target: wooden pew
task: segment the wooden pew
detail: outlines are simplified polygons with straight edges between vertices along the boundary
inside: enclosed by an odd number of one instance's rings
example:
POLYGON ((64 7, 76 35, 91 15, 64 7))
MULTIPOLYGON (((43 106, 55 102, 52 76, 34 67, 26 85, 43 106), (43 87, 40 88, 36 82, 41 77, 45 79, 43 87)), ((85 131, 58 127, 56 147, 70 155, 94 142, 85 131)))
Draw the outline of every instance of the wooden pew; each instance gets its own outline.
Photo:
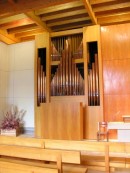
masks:
MULTIPOLYGON (((50 164, 50 162, 48 163, 41 161, 24 160, 23 158, 23 160, 15 158, 5 157, 6 156, 0 158, 0 162, 2 161, 11 163, 15 163, 23 165, 33 166, 32 165, 36 167, 39 167, 51 169, 51 171, 58 168, 57 167, 54 163, 51 162, 50 164)), ((62 172, 65 173, 87 173, 87 167, 85 166, 74 164, 62 164, 62 172)))
MULTIPOLYGON (((85 165, 90 169, 109 172, 115 170, 115 168, 125 168, 126 166, 126 152, 125 143, 111 142, 105 142, 87 141, 76 141, 50 140, 44 140, 46 150, 47 149, 60 149, 77 150, 81 151, 81 164, 85 165)), ((127 167, 130 167, 129 165, 130 161, 130 157, 128 158, 127 159, 127 167)), ((127 150, 130 154, 130 147, 127 142, 127 150)))
POLYGON ((81 163, 84 167, 84 164, 87 168, 94 169, 95 169, 95 166, 97 170, 104 171, 108 171, 109 169, 109 163, 108 150, 108 146, 106 142, 86 141, 76 141, 58 140, 44 140, 45 148, 48 149, 60 149, 73 150, 77 150, 81 152, 81 163))
MULTIPOLYGON (((109 172, 109 171, 119 167, 120 168, 125 168, 130 167, 130 143, 107 142, 86 141, 86 140, 81 141, 55 140, 44 139, 28 138, 22 138, 16 137, 18 138, 0 136, 0 155, 1 153, 1 156, 3 151, 3 156, 18 157, 16 158, 28 159, 28 162, 27 160, 23 163, 21 161, 21 164, 26 164, 31 165, 35 164, 37 166, 42 165, 43 167, 47 166, 49 168, 54 168, 51 164, 46 164, 45 166, 43 160, 51 162, 49 163, 55 162, 57 166, 55 168, 58 168, 61 171, 63 167, 63 173, 68 171, 71 170, 71 172, 75 172, 75 169, 79 170, 79 173, 84 172, 89 168, 90 169, 109 172), (43 162, 41 163, 35 163, 34 159, 35 160, 39 160, 43 162), (33 160, 33 164, 31 161, 29 164, 29 159, 33 160), (78 151, 78 155, 74 156, 78 151), (75 158, 79 158, 76 161, 75 158), (81 162, 80 164, 80 160, 81 158, 81 162), (48 157, 49 154, 49 159, 48 157), (58 160, 59 157, 59 162, 58 160)), ((15 160, 14 163, 18 163, 15 160)))
POLYGON ((80 164, 80 153, 79 151, 75 151, 59 150, 52 150, 46 149, 35 147, 18 146, 8 145, 0 145, 0 155, 3 156, 13 157, 27 159, 46 161, 56 162, 59 172, 62 172, 62 161, 63 163, 80 164))
POLYGON ((5 161, 0 161, 0 172, 3 173, 15 173, 13 172, 18 173, 26 173, 24 172, 29 173, 44 173, 42 172, 47 173, 58 173, 58 169, 48 168, 41 167, 29 165, 14 163, 9 162, 5 161))
MULTIPOLYGON (((14 163, 24 164, 32 166, 33 165, 43 167, 59 169, 61 172, 63 169, 63 173, 69 173, 69 171, 74 172, 79 169, 79 173, 86 172, 87 168, 90 169, 109 172, 117 168, 130 168, 130 143, 116 142, 102 142, 90 141, 82 140, 84 141, 52 140, 46 139, 26 138, 22 138, 16 137, 18 138, 0 136, 0 153, 1 157, 10 156, 8 157, 15 158, 21 158, 20 163, 14 159, 14 163), (49 161, 50 164, 45 164, 44 166, 44 161, 49 161), (51 163, 55 163, 55 165, 51 163)), ((6 159, 2 161, 7 161, 6 159)), ((8 158, 9 163, 10 162, 8 158)))
POLYGON ((125 168, 126 166, 126 152, 125 143, 121 142, 120 143, 116 142, 109 142, 109 155, 110 167, 121 168, 125 168))
MULTIPOLYGON (((0 144, 9 145, 13 145, 11 148, 16 151, 18 146, 29 147, 44 148, 44 140, 42 139, 31 138, 23 137, 16 137, 4 136, 0 136, 0 144)), ((31 165, 42 166, 50 168, 50 167, 53 168, 55 167, 56 168, 54 165, 50 164, 43 164, 43 162, 41 163, 29 161, 26 160, 26 161, 16 159, 15 160, 13 156, 17 157, 15 156, 17 155, 12 155, 7 152, 6 154, 5 152, 3 156, 2 157, 2 158, 8 155, 11 155, 11 159, 7 158, 3 160, 1 161, 7 161, 15 163, 31 165)), ((75 173, 76 169, 77 171, 78 169, 79 173, 84 173, 88 170, 87 169, 86 167, 82 167, 79 165, 78 168, 76 164, 76 168, 75 169, 75 165, 70 165, 70 164, 68 165, 63 165, 63 172, 70 172, 68 171, 70 170, 75 173), (67 169, 69 168, 69 170, 67 169)), ((68 160, 68 163, 75 163, 75 159, 77 157, 73 158, 72 156, 74 152, 72 151, 69 157, 73 159, 68 160)), ((65 156, 63 151, 61 150, 60 149, 60 154, 63 153, 62 155, 65 156)), ((24 148, 25 152, 24 150, 24 153, 29 153, 25 151, 27 150, 24 148)), ((61 162, 65 162, 66 163, 66 161, 64 161, 64 159, 63 158, 61 162)), ((61 163, 60 162, 59 167, 61 167, 61 163)), ((27 156, 21 156, 23 158, 27 156)), ((52 148, 51 150, 54 152, 52 148)), ((20 152, 19 148, 18 149, 20 152)), ((78 157, 80 158, 79 155, 78 157)), ((79 164, 79 160, 78 163, 79 164)), ((19 157, 20 159, 20 156, 19 157)), ((46 159, 47 161, 47 158, 46 159)), ((76 162, 77 163, 77 160, 76 162)))

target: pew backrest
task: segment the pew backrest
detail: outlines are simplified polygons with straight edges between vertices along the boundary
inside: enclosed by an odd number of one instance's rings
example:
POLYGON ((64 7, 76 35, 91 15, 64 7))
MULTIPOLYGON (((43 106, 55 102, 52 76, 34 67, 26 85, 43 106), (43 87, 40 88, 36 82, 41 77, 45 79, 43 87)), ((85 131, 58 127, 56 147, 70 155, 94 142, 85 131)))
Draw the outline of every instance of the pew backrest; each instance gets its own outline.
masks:
POLYGON ((15 137, 11 136, 4 136, 0 135, 0 144, 7 145, 13 145, 22 146, 33 147, 44 148, 44 143, 43 139, 34 138, 24 137, 19 136, 17 137, 13 136, 15 137))

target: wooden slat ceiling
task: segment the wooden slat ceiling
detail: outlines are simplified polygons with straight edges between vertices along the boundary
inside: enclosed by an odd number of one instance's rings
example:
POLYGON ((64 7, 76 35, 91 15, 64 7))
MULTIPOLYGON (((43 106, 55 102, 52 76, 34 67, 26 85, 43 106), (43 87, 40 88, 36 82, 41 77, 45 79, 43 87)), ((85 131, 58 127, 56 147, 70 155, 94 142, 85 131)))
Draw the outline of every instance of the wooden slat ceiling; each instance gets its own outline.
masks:
POLYGON ((88 26, 97 24, 101 25, 109 25, 123 23, 130 22, 130 0, 0 0, 0 40, 8 44, 16 43, 22 41, 34 39, 35 35, 46 31, 51 32, 63 31, 65 30, 83 28, 81 27, 88 26))

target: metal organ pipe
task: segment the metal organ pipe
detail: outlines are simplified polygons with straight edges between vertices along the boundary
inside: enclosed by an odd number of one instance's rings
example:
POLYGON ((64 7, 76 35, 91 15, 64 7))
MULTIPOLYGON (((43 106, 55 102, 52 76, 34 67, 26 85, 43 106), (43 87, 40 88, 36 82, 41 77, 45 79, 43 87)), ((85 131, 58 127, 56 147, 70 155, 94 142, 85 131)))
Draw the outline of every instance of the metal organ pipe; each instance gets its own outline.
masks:
POLYGON ((37 60, 37 104, 39 107, 40 103, 46 102, 46 77, 45 72, 43 68, 43 65, 41 63, 41 59, 40 56, 37 60))
MULTIPOLYGON (((96 106, 100 105, 100 101, 99 86, 99 76, 98 61, 98 56, 96 53, 94 56, 94 62, 91 63, 91 67, 92 68, 88 67, 88 105, 91 106, 96 106)), ((90 64, 89 65, 90 67, 90 64)))
POLYGON ((56 69, 56 71, 53 78, 52 77, 51 86, 51 94, 52 96, 67 95, 80 95, 84 94, 84 80, 78 69, 74 60, 77 58, 79 58, 79 56, 76 56, 80 53, 77 51, 81 50, 79 51, 81 52, 82 45, 81 47, 82 41, 82 35, 76 36, 63 37, 57 38, 57 45, 55 42, 56 40, 56 38, 52 39, 53 46, 52 53, 52 59, 54 62, 54 54, 56 57, 56 51, 58 56, 60 53, 60 62, 56 69), (54 48, 55 44, 56 46, 58 47, 54 48), (80 47, 80 48, 77 47, 81 46, 80 47), (58 49, 57 50, 57 51, 54 50, 58 49))

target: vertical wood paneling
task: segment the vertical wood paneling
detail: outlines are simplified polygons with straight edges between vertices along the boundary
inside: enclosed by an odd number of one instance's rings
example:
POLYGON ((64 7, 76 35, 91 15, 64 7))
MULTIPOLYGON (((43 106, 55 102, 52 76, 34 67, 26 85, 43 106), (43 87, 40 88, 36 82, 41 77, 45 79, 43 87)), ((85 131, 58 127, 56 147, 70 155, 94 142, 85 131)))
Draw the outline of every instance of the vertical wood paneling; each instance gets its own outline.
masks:
POLYGON ((102 43, 101 41, 102 49, 103 60, 123 59, 127 59, 130 58, 129 54, 130 50, 130 24, 120 24, 122 25, 117 25, 107 26, 101 27, 101 35, 102 43))
POLYGON ((57 102, 47 103, 42 103, 40 108, 41 110, 40 114, 41 118, 42 127, 41 128, 41 137, 45 138, 46 139, 59 139, 78 140, 83 139, 83 106, 81 103, 77 102, 61 102, 55 101, 57 102))
POLYGON ((110 121, 122 121, 122 115, 125 114, 130 114, 130 24, 120 24, 122 25, 118 25, 101 27, 101 37, 103 65, 103 71, 104 91, 104 110, 105 120, 110 121))
POLYGON ((110 60, 104 61, 103 65, 104 73, 103 71, 104 77, 104 93, 105 95, 112 94, 120 94, 118 95, 125 94, 130 94, 130 59, 124 59, 122 60, 110 60))

